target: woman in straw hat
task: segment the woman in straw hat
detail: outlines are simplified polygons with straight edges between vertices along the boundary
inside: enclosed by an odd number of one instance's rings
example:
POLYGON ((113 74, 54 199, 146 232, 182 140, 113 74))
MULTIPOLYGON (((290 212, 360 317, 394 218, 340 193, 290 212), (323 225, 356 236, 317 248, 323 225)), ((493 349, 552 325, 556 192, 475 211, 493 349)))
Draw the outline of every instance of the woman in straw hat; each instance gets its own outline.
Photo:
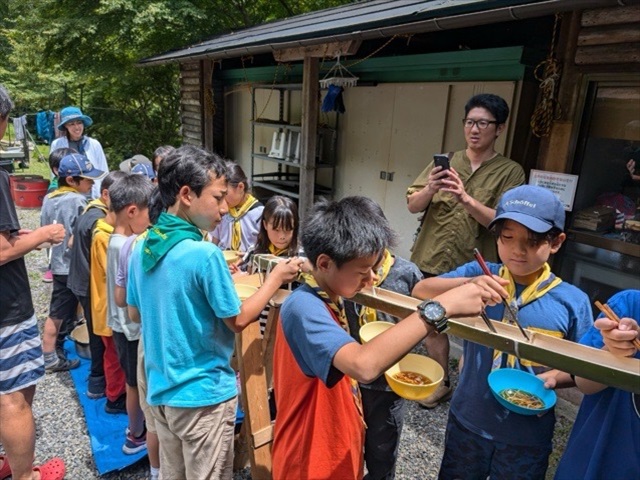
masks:
MULTIPOLYGON (((90 160, 94 167, 108 173, 108 164, 100 142, 84 134, 85 128, 91 126, 93 122, 89 116, 83 114, 80 108, 73 106, 69 106, 62 109, 60 113, 61 120, 57 127, 59 130, 64 131, 66 135, 53 141, 51 145, 51 151, 61 148, 71 148, 84 155, 90 160)), ((101 180, 95 180, 91 192, 92 199, 100 197, 100 190, 101 180)))

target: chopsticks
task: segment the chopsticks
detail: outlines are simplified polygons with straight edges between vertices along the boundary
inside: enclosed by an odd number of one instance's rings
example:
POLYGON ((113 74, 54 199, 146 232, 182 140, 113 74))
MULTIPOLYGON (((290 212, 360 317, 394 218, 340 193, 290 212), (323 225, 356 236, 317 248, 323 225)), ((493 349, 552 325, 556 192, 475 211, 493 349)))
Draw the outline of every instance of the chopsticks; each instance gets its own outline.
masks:
MULTIPOLYGON (((505 298, 501 299, 503 304, 510 314, 511 318, 518 327, 520 331, 526 340, 530 340, 529 336, 520 324, 518 320, 517 315, 513 310, 511 306, 505 298)), ((484 259, 478 249, 474 247, 473 253, 475 258, 482 270, 484 274, 491 277, 492 274, 487 265, 484 259)))
MULTIPOLYGON (((606 304, 603 305, 602 303, 596 300, 595 303, 596 307, 610 320, 618 324, 620 323, 620 319, 614 311, 606 304)), ((633 344, 636 348, 640 349, 640 339, 637 338, 633 340, 633 344)))

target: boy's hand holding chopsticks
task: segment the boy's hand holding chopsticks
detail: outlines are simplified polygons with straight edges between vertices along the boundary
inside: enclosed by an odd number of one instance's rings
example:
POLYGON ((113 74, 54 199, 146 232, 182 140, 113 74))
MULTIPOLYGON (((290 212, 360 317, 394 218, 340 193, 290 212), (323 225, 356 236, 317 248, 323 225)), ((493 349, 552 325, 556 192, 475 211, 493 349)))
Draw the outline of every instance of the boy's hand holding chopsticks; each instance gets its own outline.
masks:
POLYGON ((595 305, 605 314, 605 318, 596 319, 595 325, 601 332, 605 345, 612 354, 619 356, 633 356, 640 348, 640 340, 638 337, 640 329, 636 320, 629 318, 619 318, 608 305, 603 305, 596 300, 595 305))

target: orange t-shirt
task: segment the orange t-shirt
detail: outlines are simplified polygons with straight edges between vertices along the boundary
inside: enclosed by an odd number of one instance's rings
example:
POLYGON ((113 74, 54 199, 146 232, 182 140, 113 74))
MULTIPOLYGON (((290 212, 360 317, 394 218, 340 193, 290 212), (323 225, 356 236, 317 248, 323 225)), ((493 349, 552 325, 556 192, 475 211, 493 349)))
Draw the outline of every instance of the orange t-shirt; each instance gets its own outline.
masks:
MULTIPOLYGON (((318 376, 308 376, 301 369, 284 332, 281 320, 278 324, 274 350, 274 368, 273 377, 277 408, 272 456, 274 480, 294 479, 299 480, 338 480, 361 479, 363 475, 364 426, 355 404, 350 379, 345 374, 330 389, 318 376)), ((296 351, 313 345, 298 344, 296 351)), ((304 337, 296 336, 293 342, 304 342, 304 337)), ((324 307, 334 322, 338 323, 328 308, 324 307)), ((310 308, 307 303, 307 309, 319 314, 317 309, 310 308)))

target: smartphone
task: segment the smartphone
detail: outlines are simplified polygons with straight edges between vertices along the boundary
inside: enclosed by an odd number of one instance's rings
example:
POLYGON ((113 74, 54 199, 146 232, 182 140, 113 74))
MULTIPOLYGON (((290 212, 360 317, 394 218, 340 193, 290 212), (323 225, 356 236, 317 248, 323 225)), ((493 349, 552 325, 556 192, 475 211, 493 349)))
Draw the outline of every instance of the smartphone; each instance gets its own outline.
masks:
POLYGON ((434 157, 434 162, 435 166, 441 166, 443 170, 447 170, 451 168, 450 167, 449 158, 447 154, 435 154, 434 157))

